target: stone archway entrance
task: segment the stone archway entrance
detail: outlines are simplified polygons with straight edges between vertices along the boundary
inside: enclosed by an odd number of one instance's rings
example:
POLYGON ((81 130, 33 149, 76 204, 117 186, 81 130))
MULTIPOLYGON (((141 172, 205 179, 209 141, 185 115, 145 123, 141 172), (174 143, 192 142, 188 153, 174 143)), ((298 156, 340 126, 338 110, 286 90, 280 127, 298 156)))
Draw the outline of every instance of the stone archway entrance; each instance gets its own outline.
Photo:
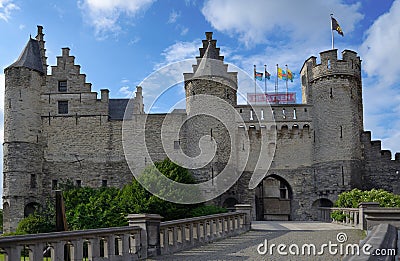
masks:
POLYGON ((271 175, 263 179, 260 183, 256 189, 255 194, 256 212, 256 216, 257 220, 290 220, 292 194, 292 190, 289 184, 286 180, 279 176, 275 175, 271 175))

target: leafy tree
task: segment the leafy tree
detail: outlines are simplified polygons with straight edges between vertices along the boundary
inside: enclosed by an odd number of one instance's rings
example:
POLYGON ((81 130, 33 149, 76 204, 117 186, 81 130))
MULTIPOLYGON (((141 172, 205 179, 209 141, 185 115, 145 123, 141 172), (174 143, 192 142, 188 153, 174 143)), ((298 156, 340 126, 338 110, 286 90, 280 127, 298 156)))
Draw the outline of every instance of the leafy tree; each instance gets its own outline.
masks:
MULTIPOLYGON (((69 229, 74 230, 120 226, 128 225, 126 218, 128 214, 137 213, 146 213, 159 214, 164 217, 164 220, 170 220, 196 216, 225 212, 227 210, 213 206, 205 206, 201 204, 189 205, 177 204, 165 201, 147 191, 135 178, 131 183, 126 185, 121 189, 109 187, 102 188, 74 187, 72 182, 66 181, 62 187, 67 220, 69 229)), ((140 181, 152 186, 159 186, 162 190, 163 195, 178 197, 190 196, 176 191, 171 187, 165 186, 160 182, 160 178, 157 174, 157 170, 168 178, 177 182, 189 184, 196 182, 188 170, 179 166, 168 159, 163 160, 165 161, 157 162, 152 166, 148 166, 144 171, 140 181)), ((54 231, 55 225, 55 214, 54 205, 47 204, 47 206, 39 211, 21 221, 17 230, 18 233, 37 233, 54 231)), ((191 193, 196 194, 198 191, 192 190, 191 193)))
POLYGON ((40 233, 51 232, 55 231, 55 207, 53 202, 48 198, 44 207, 40 207, 35 210, 34 213, 23 219, 19 223, 16 230, 16 234, 29 234, 40 233))

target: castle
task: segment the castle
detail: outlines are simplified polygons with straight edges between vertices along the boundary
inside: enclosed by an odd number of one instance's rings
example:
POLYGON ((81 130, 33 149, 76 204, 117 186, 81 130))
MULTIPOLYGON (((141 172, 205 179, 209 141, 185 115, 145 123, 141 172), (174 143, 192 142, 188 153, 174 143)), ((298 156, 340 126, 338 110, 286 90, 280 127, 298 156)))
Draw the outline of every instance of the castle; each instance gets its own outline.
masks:
POLYGON ((184 73, 186 99, 186 110, 177 110, 167 114, 146 114, 144 110, 142 88, 138 87, 134 99, 110 99, 108 90, 102 89, 100 100, 80 72, 80 66, 75 64, 68 48, 62 48, 62 55, 57 57, 57 63, 48 75, 43 28, 39 25, 36 39, 30 38, 17 61, 5 69, 3 189, 4 232, 15 231, 19 221, 34 211, 37 206, 43 204, 63 180, 70 179, 78 186, 111 186, 120 187, 132 180, 132 172, 139 172, 150 162, 164 159, 167 155, 160 136, 163 121, 168 115, 176 126, 183 126, 178 136, 167 135, 168 150, 181 149, 189 156, 199 155, 199 143, 203 136, 210 137, 217 146, 214 158, 207 164, 191 171, 199 182, 206 181, 219 174, 228 164, 232 172, 237 172, 238 165, 243 165, 240 178, 226 191, 211 201, 215 204, 230 208, 237 203, 251 204, 253 208, 253 218, 257 220, 306 220, 315 219, 318 206, 332 206, 339 193, 355 188, 370 189, 379 187, 399 194, 400 153, 392 160, 390 151, 381 151, 381 141, 371 141, 371 132, 364 132, 361 71, 361 61, 355 52, 348 50, 342 51, 342 58, 338 59, 336 50, 330 50, 320 53, 320 64, 314 56, 306 60, 301 70, 302 104, 237 105, 237 72, 229 72, 211 33, 207 33, 192 73, 184 73), (221 122, 206 116, 193 117, 196 97, 200 95, 213 96, 230 105, 241 118, 242 124, 226 129, 221 122), (132 104, 130 122, 146 122, 146 154, 141 143, 134 144, 129 156, 125 155, 123 145, 123 118, 128 104, 132 104), (267 162, 268 168, 252 190, 248 187, 256 165, 253 159, 264 148, 271 157, 271 162, 267 162), (266 116, 273 118, 273 124, 268 124, 261 112, 273 111, 266 116), (247 151, 249 156, 248 161, 243 164, 241 155, 247 151), (206 62, 211 59, 217 61, 213 65, 206 62), (230 155, 234 155, 234 163, 230 163, 230 155), (244 145, 246 136, 249 142, 244 145))

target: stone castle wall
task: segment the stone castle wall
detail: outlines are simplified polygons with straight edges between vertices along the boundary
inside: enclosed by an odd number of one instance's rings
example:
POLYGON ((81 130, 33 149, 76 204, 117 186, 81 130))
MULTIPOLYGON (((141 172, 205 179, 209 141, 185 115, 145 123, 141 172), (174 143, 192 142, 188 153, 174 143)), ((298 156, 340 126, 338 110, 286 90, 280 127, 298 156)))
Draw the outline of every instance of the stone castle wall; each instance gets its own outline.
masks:
MULTIPOLYGON (((237 72, 228 72, 211 33, 207 33, 193 72, 184 74, 188 109, 184 112, 178 110, 168 114, 143 114, 143 99, 140 86, 132 103, 133 113, 123 122, 123 114, 127 100, 110 100, 108 90, 102 90, 99 99, 76 64, 74 57, 69 55, 69 48, 62 48, 62 55, 57 57, 57 65, 51 67, 51 75, 45 75, 24 67, 6 69, 4 168, 4 187, 3 191, 5 232, 15 230, 17 224, 36 203, 40 204, 62 183, 69 179, 77 185, 96 187, 105 186, 122 187, 133 179, 132 173, 137 174, 153 161, 160 161, 168 156, 172 159, 179 158, 181 150, 191 157, 199 153, 199 140, 206 135, 208 143, 216 142, 217 150, 216 157, 206 166, 193 172, 198 181, 204 181, 219 173, 227 164, 229 156, 233 155, 234 162, 229 168, 244 166, 244 172, 238 181, 225 193, 212 202, 223 206, 230 202, 245 203, 253 205, 253 217, 259 216, 255 197, 259 195, 260 188, 248 189, 257 161, 268 162, 268 157, 273 157, 273 162, 262 167, 266 177, 272 177, 286 186, 288 195, 285 199, 290 201, 290 218, 296 220, 314 219, 320 200, 335 202, 339 193, 355 188, 383 188, 400 194, 400 157, 398 153, 392 161, 390 152, 381 150, 380 141, 371 141, 371 134, 363 131, 363 115, 360 59, 355 52, 346 50, 342 54, 342 59, 338 61, 336 50, 331 50, 321 53, 321 63, 317 65, 316 58, 312 57, 305 62, 301 72, 303 104, 285 104, 262 106, 237 105, 237 72), (202 104, 209 110, 222 110, 225 119, 230 123, 229 130, 217 119, 205 116, 189 119, 200 108, 195 102, 196 96, 202 94, 212 95, 224 100, 236 110, 236 116, 218 104, 210 108, 210 104, 202 104), (68 102, 67 113, 59 111, 59 101, 68 102), (67 90, 59 90, 59 84, 67 81, 67 90), (203 56, 219 61, 208 65, 203 56), (218 75, 209 75, 215 69, 218 75), (259 158, 262 149, 266 154, 259 158)), ((40 41, 43 64, 47 68, 44 53, 44 42, 40 41)))

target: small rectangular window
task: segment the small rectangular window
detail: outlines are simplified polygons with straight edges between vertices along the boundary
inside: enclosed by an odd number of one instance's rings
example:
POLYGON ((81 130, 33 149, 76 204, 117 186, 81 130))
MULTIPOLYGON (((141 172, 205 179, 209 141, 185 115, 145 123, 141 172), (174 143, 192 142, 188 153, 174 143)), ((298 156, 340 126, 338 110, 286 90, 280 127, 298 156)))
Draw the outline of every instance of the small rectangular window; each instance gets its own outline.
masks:
POLYGON ((68 101, 58 101, 58 113, 61 114, 68 114, 68 101))
POLYGON ((102 187, 107 187, 107 180, 102 180, 102 187))
POLYGON ((57 190, 58 184, 57 180, 52 180, 52 190, 57 190))
POLYGON ((36 188, 37 183, 36 180, 36 174, 31 174, 30 187, 32 188, 36 188))
POLYGON ((76 180, 76 185, 77 187, 81 187, 81 182, 82 184, 81 180, 76 180))
POLYGON ((180 147, 180 141, 178 140, 179 141, 174 141, 174 149, 179 149, 180 147))
POLYGON ((64 81, 58 81, 58 91, 61 92, 67 92, 67 81, 63 80, 64 81))

